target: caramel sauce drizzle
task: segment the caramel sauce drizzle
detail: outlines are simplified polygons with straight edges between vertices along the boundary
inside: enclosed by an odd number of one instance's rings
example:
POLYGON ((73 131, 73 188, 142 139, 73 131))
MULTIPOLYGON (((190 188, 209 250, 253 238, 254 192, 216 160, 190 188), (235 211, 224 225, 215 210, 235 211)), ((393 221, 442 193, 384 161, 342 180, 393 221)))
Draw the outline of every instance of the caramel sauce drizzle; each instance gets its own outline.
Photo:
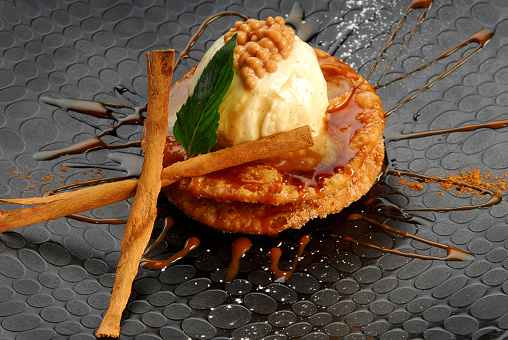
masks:
MULTIPOLYGON (((464 57, 460 60, 451 68, 444 72, 431 82, 426 85, 417 91, 400 102, 394 107, 384 113, 385 117, 389 116, 392 112, 401 106, 410 101, 423 92, 431 87, 440 80, 442 79, 452 72, 464 63, 470 58, 484 47, 486 43, 490 40, 493 35, 493 33, 486 29, 482 29, 474 34, 467 40, 446 52, 442 56, 444 57, 448 55, 457 49, 471 42, 475 42, 479 44, 473 51, 464 57)), ((402 76, 403 78, 410 74, 428 66, 442 57, 440 56, 436 59, 427 63, 412 71, 402 76)))
POLYGON ((224 11, 226 12, 221 12, 211 16, 206 20, 201 25, 196 32, 190 39, 187 45, 184 49, 180 54, 175 64, 174 68, 176 69, 179 65, 183 59, 189 58, 189 52, 192 47, 193 46, 209 24, 219 18, 225 16, 238 16, 245 20, 249 19, 249 17, 242 14, 238 12, 232 11, 224 11))
POLYGON ((141 265, 145 268, 155 270, 162 270, 180 259, 199 246, 200 242, 199 238, 193 237, 188 238, 184 246, 184 248, 172 256, 168 259, 164 260, 158 260, 152 259, 148 257, 151 252, 163 241, 169 229, 173 226, 174 222, 172 218, 169 217, 164 220, 164 225, 163 230, 155 241, 145 252, 140 262, 141 265))
POLYGON ((251 248, 252 244, 248 238, 244 237, 239 237, 233 241, 232 246, 232 254, 230 263, 224 278, 225 281, 228 282, 232 281, 239 273, 240 261, 243 255, 251 248))
POLYGON ((437 260, 460 261, 472 261, 475 257, 471 254, 455 247, 423 238, 391 227, 387 225, 359 214, 352 214, 346 219, 351 220, 358 220, 362 219, 383 229, 403 236, 432 246, 441 248, 446 250, 447 256, 443 257, 404 252, 394 249, 386 248, 371 244, 358 241, 350 237, 345 236, 340 238, 346 241, 355 243, 385 252, 408 257, 426 260, 437 260))
MULTIPOLYGON (((489 30, 483 29, 475 33, 470 37, 462 42, 458 44, 434 59, 410 71, 405 74, 394 79, 384 83, 380 85, 378 81, 373 87, 376 89, 390 84, 423 69, 429 66, 438 61, 447 57, 459 49, 473 42, 477 43, 482 47, 486 44, 493 34, 489 30)), ((476 53, 476 50, 471 53, 476 53)))
MULTIPOLYGON (((59 192, 76 189, 109 182, 120 181, 132 178, 140 177, 143 160, 142 156, 129 153, 109 153, 108 158, 118 163, 118 165, 110 165, 108 164, 96 165, 85 163, 74 163, 72 162, 64 163, 64 166, 78 168, 86 168, 95 167, 103 169, 118 170, 123 171, 127 174, 121 176, 100 178, 96 179, 82 181, 64 185, 54 188, 46 193, 47 196, 53 195, 59 192)), ((89 217, 81 217, 76 214, 67 216, 78 220, 89 217)), ((100 219, 88 222, 99 223, 100 219)), ((111 222, 107 222, 108 219, 104 219, 106 223, 113 223, 111 222)))
POLYGON ((77 189, 83 187, 87 187, 98 184, 110 182, 119 181, 134 177, 134 176, 120 176, 118 177, 111 177, 98 179, 70 184, 60 186, 49 191, 46 195, 53 195, 59 192, 60 192, 73 189, 77 189))
POLYGON ((391 62, 385 69, 373 87, 376 89, 379 87, 379 82, 386 74, 392 66, 402 53, 409 43, 417 30, 426 17, 426 15, 433 1, 434 0, 414 0, 408 7, 404 15, 400 21, 395 31, 389 40, 379 56, 375 63, 371 68, 367 77, 369 77, 379 61, 380 61, 382 54, 384 54, 388 48, 393 42, 396 34, 409 14, 412 9, 419 8, 425 8, 421 14, 417 23, 413 28, 405 42, 391 62))
POLYGON ((293 261, 292 269, 288 271, 284 271, 279 269, 279 261, 281 257, 282 253, 281 249, 277 247, 270 249, 268 256, 271 261, 269 268, 270 271, 277 281, 280 280, 288 280, 296 269, 297 264, 305 249, 310 240, 310 235, 305 235, 300 239, 297 253, 293 261))
MULTIPOLYGON (((116 137, 116 131, 120 126, 130 124, 139 125, 143 125, 144 121, 143 114, 146 110, 146 106, 129 107, 119 104, 113 104, 94 101, 90 101, 70 99, 63 98, 61 99, 44 96, 40 99, 45 103, 58 107, 67 112, 70 110, 99 118, 104 118, 113 120, 117 123, 112 127, 104 131, 97 137, 101 137, 107 134, 114 134, 116 137), (122 117, 115 117, 113 114, 114 111, 109 108, 122 109, 129 109, 133 111, 131 114, 126 114, 122 117)), ((128 90, 120 90, 122 93, 128 90)))
POLYGON ((386 175, 391 175, 412 177, 426 181, 438 182, 445 183, 450 183, 457 187, 466 187, 472 189, 481 193, 485 195, 489 195, 490 198, 487 202, 479 204, 456 207, 428 208, 406 208, 400 210, 403 211, 421 211, 444 212, 457 211, 470 210, 474 209, 479 208, 489 207, 497 204, 501 202, 502 200, 501 196, 497 194, 493 191, 488 189, 482 188, 478 186, 463 182, 457 181, 450 181, 449 179, 437 177, 433 177, 424 175, 401 171, 395 171, 391 170, 386 172, 386 175))
POLYGON ((485 123, 476 124, 472 124, 454 128, 433 130, 403 134, 399 132, 392 131, 385 136, 385 141, 396 141, 406 139, 410 139, 419 138, 442 134, 449 133, 458 132, 471 131, 483 128, 497 129, 502 128, 508 126, 508 120, 498 120, 485 123))
POLYGON ((433 221, 425 217, 414 215, 407 214, 403 209, 389 201, 383 197, 376 196, 367 199, 363 202, 364 212, 370 212, 389 218, 396 219, 396 220, 415 224, 419 225, 423 225, 425 224, 422 220, 433 222, 433 221), (392 214, 385 214, 381 213, 381 210, 388 211, 392 214), (393 214, 394 211, 397 214, 393 214))
POLYGON ((127 223, 127 220, 116 218, 99 218, 91 217, 80 214, 71 214, 66 217, 70 218, 84 222, 98 224, 123 224, 127 223))
MULTIPOLYGON (((119 144, 107 144, 100 138, 106 135, 112 135, 118 137, 117 130, 120 126, 129 124, 142 125, 144 120, 142 114, 146 111, 146 107, 129 107, 119 104, 110 104, 94 101, 89 101, 69 99, 62 99, 47 97, 42 97, 41 100, 45 103, 58 107, 67 112, 70 110, 95 117, 114 120, 116 124, 108 129, 104 130, 98 135, 64 148, 52 150, 36 152, 32 157, 37 160, 51 160, 66 155, 79 154, 94 150, 105 149, 117 149, 133 147, 138 147, 141 145, 140 141, 135 141, 119 144), (108 107, 119 109, 127 108, 133 110, 133 112, 122 117, 118 118, 113 115, 113 111, 108 107)), ((93 127, 98 128, 87 122, 83 122, 93 127)), ((79 120, 76 116, 71 116, 73 117, 79 120)))
MULTIPOLYGON (((58 107, 63 110, 66 111, 72 110, 78 112, 94 116, 100 118, 104 118, 115 119, 113 115, 111 110, 107 108, 105 103, 98 102, 85 100, 67 99, 64 98, 62 99, 44 96, 41 99, 42 102, 58 107)), ((118 108, 123 107, 123 105, 112 104, 107 106, 118 108)))
POLYGON ((126 143, 118 144, 107 144, 102 141, 99 136, 95 136, 67 147, 59 149, 45 151, 41 151, 34 153, 33 158, 36 160, 50 160, 55 159, 62 156, 68 155, 85 153, 89 151, 103 149, 119 149, 133 147, 141 147, 141 141, 135 141, 126 143))
POLYGON ((126 175, 114 177, 109 177, 84 181, 85 182, 78 182, 61 186, 54 189, 47 193, 47 195, 51 195, 63 191, 104 183, 129 179, 139 177, 141 174, 143 160, 142 156, 130 153, 118 152, 108 153, 108 158, 116 162, 116 165, 106 164, 96 164, 65 162, 64 166, 76 168, 86 168, 95 167, 103 169, 124 171, 126 175))
POLYGON ((426 8, 421 15, 419 20, 411 32, 410 35, 392 62, 385 70, 380 78, 381 79, 392 65, 395 60, 399 57, 403 50, 408 44, 414 34, 425 18, 428 10, 433 2, 433 0, 413 0, 402 17, 399 21, 394 31, 374 63, 371 67, 365 79, 368 80, 370 76, 391 44, 394 42, 395 37, 410 13, 412 9, 419 8, 426 8))

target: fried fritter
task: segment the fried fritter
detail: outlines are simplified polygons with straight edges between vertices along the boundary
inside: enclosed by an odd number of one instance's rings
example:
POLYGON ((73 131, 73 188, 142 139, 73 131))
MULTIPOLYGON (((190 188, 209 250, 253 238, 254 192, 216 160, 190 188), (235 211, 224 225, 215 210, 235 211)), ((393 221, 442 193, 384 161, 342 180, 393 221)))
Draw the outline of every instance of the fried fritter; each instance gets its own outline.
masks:
POLYGON ((341 188, 332 195, 326 197, 275 206, 267 204, 239 202, 220 202, 207 198, 197 198, 169 187, 162 188, 168 199, 182 210, 190 217, 202 223, 223 231, 251 234, 267 234, 273 236, 288 228, 299 228, 312 219, 319 217, 323 218, 330 214, 337 213, 367 193, 375 182, 381 171, 384 157, 384 143, 381 137, 352 178, 348 185, 341 188))

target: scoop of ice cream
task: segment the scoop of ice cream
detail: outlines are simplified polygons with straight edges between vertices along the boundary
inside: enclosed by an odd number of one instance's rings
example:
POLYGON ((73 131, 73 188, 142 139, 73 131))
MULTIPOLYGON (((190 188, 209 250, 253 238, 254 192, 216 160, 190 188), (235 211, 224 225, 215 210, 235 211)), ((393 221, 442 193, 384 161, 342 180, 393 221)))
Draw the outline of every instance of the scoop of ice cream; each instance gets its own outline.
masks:
POLYGON ((214 55, 234 33, 238 32, 237 45, 235 49, 235 73, 230 87, 219 108, 220 116, 218 132, 218 144, 224 147, 242 143, 305 125, 309 125, 317 135, 323 128, 326 109, 328 105, 326 81, 323 76, 314 49, 296 37, 290 28, 285 26, 282 18, 268 18, 266 22, 249 19, 246 23, 237 22, 234 29, 216 41, 204 56, 189 84, 189 94, 192 94, 197 81, 203 70, 214 55))

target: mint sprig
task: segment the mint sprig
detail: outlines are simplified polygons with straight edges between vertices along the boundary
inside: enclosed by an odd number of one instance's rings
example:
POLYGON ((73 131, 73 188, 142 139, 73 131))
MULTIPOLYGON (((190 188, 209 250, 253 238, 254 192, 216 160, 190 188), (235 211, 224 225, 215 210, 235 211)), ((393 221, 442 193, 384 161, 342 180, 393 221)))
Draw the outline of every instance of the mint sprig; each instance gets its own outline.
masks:
POLYGON ((233 59, 234 49, 236 45, 237 35, 235 34, 222 48, 217 51, 203 71, 197 82, 193 93, 182 106, 177 115, 177 119, 173 128, 174 137, 183 147, 189 157, 198 154, 208 153, 212 147, 217 143, 217 132, 220 116, 218 109, 231 84, 234 75, 233 66, 233 59))

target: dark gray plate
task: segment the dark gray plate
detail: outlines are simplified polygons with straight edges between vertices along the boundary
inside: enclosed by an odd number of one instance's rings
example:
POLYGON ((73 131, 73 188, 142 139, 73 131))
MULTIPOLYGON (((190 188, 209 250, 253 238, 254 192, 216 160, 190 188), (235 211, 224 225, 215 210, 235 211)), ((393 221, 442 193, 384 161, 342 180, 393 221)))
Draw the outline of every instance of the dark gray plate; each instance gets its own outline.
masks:
MULTIPOLYGON (((390 248, 424 254, 443 255, 439 250, 359 222, 345 222, 348 212, 310 223, 300 231, 285 231, 276 238, 252 236, 253 248, 245 255, 238 278, 227 285, 220 280, 229 263, 230 244, 238 235, 225 235, 190 221, 173 208, 161 202, 161 215, 174 215, 177 222, 158 251, 165 256, 180 249, 188 236, 198 236, 203 244, 189 256, 163 272, 140 269, 122 325, 122 339, 338 339, 472 339, 506 338, 508 326, 508 206, 504 201, 490 208, 448 212, 426 212, 418 225, 388 218, 388 225, 471 252, 476 260, 454 262, 430 261, 390 255, 332 238, 331 233, 348 233, 358 239, 390 248), (280 245, 285 263, 291 261, 300 236, 311 234, 312 240, 289 283, 274 283, 268 270, 268 249, 280 245)), ((99 131, 90 125, 108 126, 108 121, 68 113, 40 101, 42 96, 129 103, 126 97, 142 106, 147 95, 145 52, 156 49, 173 48, 180 52, 201 23, 212 14, 231 9, 261 20, 270 15, 288 15, 296 1, 231 0, 205 1, 38 1, 0 1, 0 196, 5 197, 35 196, 61 184, 94 177, 90 169, 62 168, 69 161, 92 164, 108 162, 108 150, 38 162, 31 156, 40 149, 62 147, 95 135, 99 131), (121 85, 135 92, 119 95, 113 89, 121 85)), ((0 234, 0 337, 7 339, 92 339, 107 307, 119 254, 123 225, 91 224, 64 218, 0 234)), ((387 77, 402 74, 435 57, 485 27, 496 32, 490 42, 463 65, 415 99, 395 110, 388 120, 388 128, 408 132, 445 128, 508 118, 508 5, 507 1, 436 0, 408 46, 393 65, 387 77)), ((334 54, 365 76, 411 1, 404 0, 384 1, 365 0, 301 1, 306 23, 310 25, 310 43, 334 54)), ((386 143, 389 168, 430 175, 454 173, 462 169, 480 169, 502 177, 508 166, 508 140, 505 128, 478 130, 386 143)), ((425 184, 422 191, 409 190, 391 178, 371 192, 403 207, 455 207, 464 204, 464 197, 425 184)), ((474 42, 428 68, 378 91, 387 111, 438 76, 478 46, 474 42)), ((211 24, 173 76, 177 80, 199 61, 204 52, 237 18, 224 17, 211 24)), ((371 79, 375 79, 399 50, 423 10, 418 8, 409 14, 386 58, 382 59, 371 79)), ((89 212, 94 217, 127 217, 130 202, 124 202, 89 212)), ((139 140, 141 127, 132 126, 121 129, 121 135, 130 140, 139 140)), ((114 170, 102 170, 103 177, 123 174, 114 170)), ((123 150, 139 154, 136 148, 123 150)))

